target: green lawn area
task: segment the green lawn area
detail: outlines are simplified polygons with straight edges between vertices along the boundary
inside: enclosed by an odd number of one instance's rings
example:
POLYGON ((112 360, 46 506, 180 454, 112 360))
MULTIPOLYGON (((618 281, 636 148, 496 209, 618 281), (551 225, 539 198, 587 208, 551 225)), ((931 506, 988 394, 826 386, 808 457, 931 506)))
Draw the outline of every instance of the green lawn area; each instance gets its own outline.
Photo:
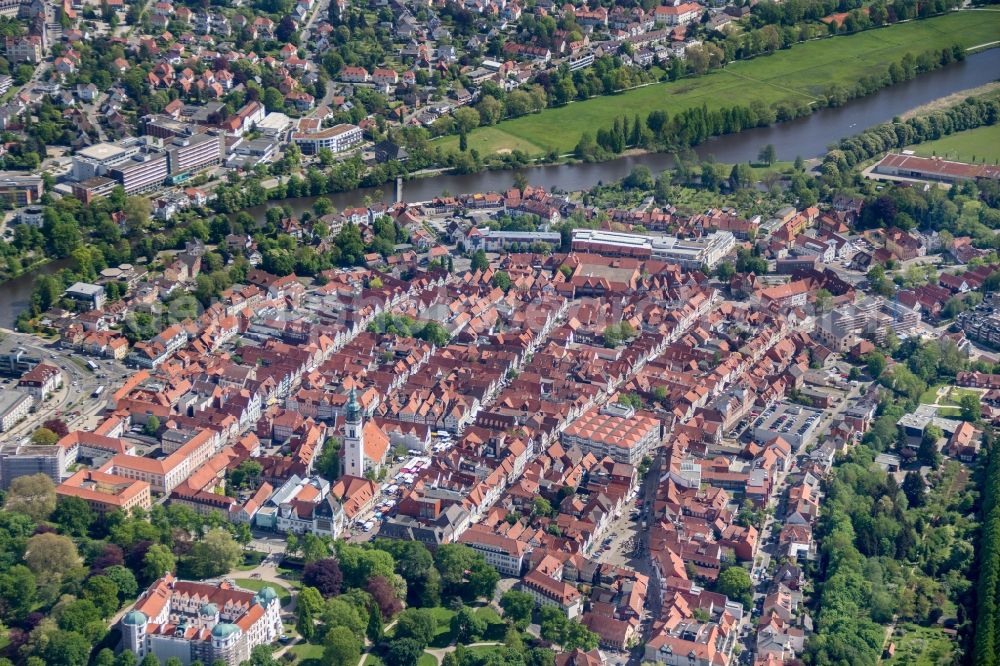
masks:
POLYGON ((417 662, 417 666, 437 666, 438 662, 436 658, 430 654, 424 652, 419 658, 417 662))
POLYGON ((995 164, 1000 163, 1000 124, 954 133, 940 139, 919 144, 908 147, 918 155, 929 157, 935 156, 957 161, 995 164))
POLYGON ((901 627, 903 631, 902 635, 890 637, 896 647, 894 657, 881 663, 891 666, 937 666, 951 663, 954 646, 950 638, 939 627, 922 627, 910 624, 906 624, 901 627))
POLYGON ((936 384, 931 386, 930 386, 919 396, 919 404, 935 404, 938 389, 944 385, 942 384, 936 384))
POLYGON ((256 592, 266 586, 268 586, 275 590, 279 596, 279 601, 282 607, 287 606, 291 599, 291 594, 285 588, 266 581, 244 578, 238 578, 234 580, 236 585, 247 590, 256 592))
MULTIPOLYGON (((323 653, 323 646, 309 643, 301 643, 289 649, 289 653, 293 654, 296 658, 296 663, 306 666, 320 666, 323 653)), ((367 660, 365 665, 368 666, 367 660)))
POLYGON ((383 666, 382 660, 377 656, 373 654, 369 653, 366 657, 363 666, 383 666))
MULTIPOLYGON (((616 117, 638 113, 642 116, 655 109, 664 109, 671 115, 702 104, 715 108, 737 104, 747 105, 756 100, 768 105, 795 100, 814 101, 831 84, 849 84, 874 70, 880 71, 909 51, 915 55, 925 50, 948 47, 956 43, 968 47, 996 40, 1000 26, 1000 12, 964 11, 930 19, 909 22, 847 36, 812 41, 772 55, 729 64, 726 68, 703 76, 647 86, 617 95, 600 97, 503 122, 495 126, 474 130, 468 137, 468 146, 486 154, 517 149, 537 154, 550 149, 566 152, 573 150, 583 132, 610 126, 616 117)), ((458 137, 444 137, 437 143, 446 149, 457 149, 458 137)))
POLYGON ((449 609, 441 607, 430 608, 437 621, 437 629, 433 638, 430 643, 430 647, 438 648, 450 645, 454 640, 454 634, 452 633, 450 623, 456 612, 449 609))

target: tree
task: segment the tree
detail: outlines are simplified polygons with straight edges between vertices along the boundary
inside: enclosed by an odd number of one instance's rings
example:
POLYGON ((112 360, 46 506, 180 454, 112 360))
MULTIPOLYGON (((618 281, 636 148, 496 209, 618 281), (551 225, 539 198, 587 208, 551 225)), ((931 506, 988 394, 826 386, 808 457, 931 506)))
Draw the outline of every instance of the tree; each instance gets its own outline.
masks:
POLYGON ((59 441, 59 436, 51 430, 45 427, 40 427, 34 431, 31 437, 32 444, 43 446, 50 446, 55 444, 59 441))
POLYGON ((485 620, 479 616, 470 608, 466 606, 462 606, 452 618, 450 624, 450 628, 459 643, 471 643, 480 640, 487 628, 487 624, 485 620))
POLYGON ((325 558, 309 563, 305 568, 303 574, 303 584, 317 589, 323 597, 331 597, 340 594, 343 583, 343 574, 338 563, 335 558, 325 558))
POLYGON ((752 606, 752 598, 753 588, 750 576, 745 568, 737 566, 731 566, 720 573, 715 588, 717 592, 742 603, 746 609, 752 606))
POLYGON ((52 514, 56 507, 56 498, 55 485, 51 478, 42 473, 32 475, 17 477, 11 483, 4 508, 8 511, 13 511, 26 515, 35 521, 44 521, 52 514))
POLYGON ((92 645, 79 633, 61 630, 57 630, 48 634, 46 644, 42 652, 42 656, 47 664, 63 666, 86 666, 88 661, 92 645))
POLYGON ((922 475, 917 470, 912 470, 906 473, 901 488, 907 498, 910 507, 918 508, 925 504, 925 499, 926 485, 922 475))
POLYGON ((496 271, 493 276, 491 281, 493 286, 499 288, 505 292, 509 291, 512 285, 511 279, 508 273, 504 271, 496 271))
POLYGON ((489 261, 484 250, 477 250, 473 255, 471 259, 471 265, 470 267, 472 271, 485 271, 489 266, 489 261))
POLYGON ((155 436, 160 428, 160 423, 159 419, 154 415, 148 416, 148 418, 144 427, 144 433, 148 436, 155 436))
POLYGON ((940 465, 941 459, 941 453, 936 443, 943 437, 943 432, 938 426, 932 425, 928 425, 923 432, 917 454, 918 459, 923 463, 936 469, 940 465))
POLYGON ((114 614, 119 606, 119 591, 117 586, 108 576, 98 575, 88 579, 83 586, 83 597, 92 601, 101 613, 102 618, 107 618, 114 614))
POLYGON ((411 638, 398 638, 390 642, 388 649, 386 663, 395 666, 415 666, 423 653, 424 647, 418 642, 411 638))
POLYGON ((200 578, 209 578, 226 574, 242 561, 242 549, 229 532, 222 528, 215 528, 208 531, 200 541, 196 542, 191 551, 189 564, 194 575, 200 578))
POLYGON ((817 312, 824 313, 830 310, 832 303, 832 293, 825 289, 819 289, 815 294, 815 301, 814 306, 817 312))
POLYGON ((366 628, 366 637, 373 643, 377 643, 383 638, 384 632, 384 626, 383 615, 377 606, 373 604, 369 610, 368 624, 366 628))
POLYGON ((971 393, 964 393, 959 400, 959 406, 962 420, 974 423, 978 422, 981 418, 981 404, 978 395, 971 393))
POLYGON ((532 612, 534 608, 534 599, 529 593, 513 590, 503 593, 500 601, 500 605, 504 611, 504 616, 520 629, 525 629, 530 623, 532 612))
MULTIPOLYGON (((65 631, 74 631, 81 635, 87 631, 87 626, 96 622, 101 623, 101 612, 91 599, 75 599, 60 608, 56 618, 56 625, 65 631)), ((101 627, 103 630, 103 622, 101 627)))
POLYGON ((140 666, 161 666, 160 662, 154 653, 150 652, 143 659, 140 663, 140 666))
POLYGON ((86 536, 96 517, 90 506, 85 500, 72 496, 60 496, 57 501, 55 511, 52 515, 52 520, 61 527, 67 533, 76 537, 86 536))
POLYGON ((776 150, 773 144, 768 144, 761 148, 758 154, 758 159, 760 162, 769 166, 773 164, 776 160, 776 150))
POLYGON ((52 418, 43 422, 43 427, 55 433, 59 438, 66 436, 69 432, 68 427, 63 420, 56 418, 52 418))
POLYGON ((42 581, 57 580, 63 575, 81 563, 76 547, 70 538, 52 533, 43 533, 31 537, 27 543, 24 559, 29 569, 42 581))
POLYGON ((114 582, 118 590, 119 600, 124 602, 133 599, 138 592, 138 583, 136 578, 132 571, 122 565, 114 565, 104 569, 102 574, 114 582))
POLYGON ((324 606, 323 597, 316 588, 306 586, 301 589, 297 601, 297 612, 296 629, 303 638, 310 640, 314 637, 316 628, 315 620, 322 611, 324 606))
POLYGON ((398 617, 395 634, 397 638, 410 638, 417 642, 423 649, 428 645, 435 635, 437 624, 436 619, 432 612, 426 609, 411 609, 404 610, 398 617))
POLYGON ((0 576, 0 614, 4 620, 22 621, 32 610, 37 593, 36 577, 28 567, 19 564, 8 567, 0 576))
POLYGON ((172 572, 176 566, 176 560, 170 549, 163 545, 159 544, 153 544, 148 549, 143 559, 142 575, 147 583, 158 579, 162 577, 168 572, 172 572))
POLYGON ((362 609, 366 604, 364 600, 355 599, 350 596, 354 591, 326 601, 325 607, 323 611, 322 620, 327 629, 337 626, 347 627, 355 634, 360 634, 366 629, 366 622, 362 614, 362 609))
POLYGON ((386 619, 391 619, 403 609, 402 604, 397 595, 390 581, 384 577, 380 576, 374 576, 369 581, 366 589, 371 596, 381 616, 386 619))
POLYGON ((870 377, 876 380, 880 378, 885 369, 887 363, 884 355, 876 351, 871 351, 865 357, 866 365, 866 369, 870 377))
POLYGON ((361 644, 353 632, 345 627, 335 627, 328 631, 324 640, 323 663, 328 666, 356 666, 361 654, 361 644))
POLYGON ((732 263, 723 261, 716 268, 716 277, 721 281, 727 283, 730 281, 735 274, 735 268, 732 263))

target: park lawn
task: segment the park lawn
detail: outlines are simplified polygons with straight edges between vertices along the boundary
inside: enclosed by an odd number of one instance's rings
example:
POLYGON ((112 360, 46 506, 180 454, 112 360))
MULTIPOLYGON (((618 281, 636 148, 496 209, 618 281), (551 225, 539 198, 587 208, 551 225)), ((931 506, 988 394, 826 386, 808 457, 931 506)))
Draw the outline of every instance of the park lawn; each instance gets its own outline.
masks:
POLYGON ((903 635, 890 637, 896 647, 894 657, 881 662, 888 666, 937 666, 951 663, 954 650, 954 643, 940 627, 922 627, 911 624, 906 624, 901 627, 903 631, 903 635))
POLYGON ((937 391, 944 385, 939 383, 928 387, 920 396, 918 402, 920 404, 935 404, 937 397, 937 391))
MULTIPOLYGON (((324 649, 322 645, 318 645, 309 643, 301 643, 289 649, 289 653, 295 656, 297 664, 305 666, 319 666, 322 662, 322 658, 324 649)), ((369 666, 367 660, 365 666, 369 666)))
POLYGON ((438 662, 436 658, 432 655, 426 652, 424 652, 418 659, 417 666, 438 666, 438 662))
POLYGON ((455 637, 451 629, 451 619, 455 616, 455 612, 449 609, 441 607, 436 607, 429 610, 433 613, 437 622, 437 628, 434 636, 431 641, 430 646, 436 648, 446 647, 454 642, 455 637))
POLYGON ((363 666, 383 666, 383 662, 379 657, 371 653, 366 656, 363 666))
POLYGON ((909 147, 915 154, 927 157, 939 157, 956 161, 995 164, 1000 163, 1000 124, 996 124, 959 132, 931 141, 915 145, 909 147))
MULTIPOLYGON (((705 105, 711 109, 760 101, 767 105, 796 100, 812 102, 832 84, 847 85, 873 71, 880 71, 909 51, 915 55, 925 50, 949 47, 957 43, 967 48, 994 40, 1000 28, 1000 12, 963 11, 929 19, 908 22, 856 34, 812 41, 772 55, 733 63, 703 76, 650 85, 621 93, 574 103, 475 130, 468 135, 468 145, 485 155, 504 150, 535 148, 535 154, 551 149, 566 153, 573 150, 583 132, 609 127, 617 116, 639 114, 642 118, 654 109, 662 109, 673 115, 685 109, 705 105)), ((435 142, 445 150, 457 150, 458 138, 450 135, 435 142)))
POLYGON ((257 592, 267 585, 278 593, 280 606, 284 607, 291 602, 291 594, 283 587, 267 581, 252 579, 238 578, 234 580, 236 585, 249 591, 257 592))
POLYGON ((980 397, 980 393, 973 390, 956 387, 951 387, 947 394, 940 400, 939 404, 953 406, 958 406, 963 396, 970 395, 978 399, 980 397))

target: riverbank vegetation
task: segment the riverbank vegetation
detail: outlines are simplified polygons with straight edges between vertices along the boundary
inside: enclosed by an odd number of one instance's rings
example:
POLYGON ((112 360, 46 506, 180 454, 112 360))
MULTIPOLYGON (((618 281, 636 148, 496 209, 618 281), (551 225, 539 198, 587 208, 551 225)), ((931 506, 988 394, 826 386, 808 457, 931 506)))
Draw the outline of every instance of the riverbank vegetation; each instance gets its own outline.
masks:
MULTIPOLYGON (((619 94, 582 101, 469 131, 467 135, 468 148, 484 156, 518 149, 532 155, 542 155, 548 152, 570 153, 585 131, 611 126, 625 108, 644 116, 655 110, 664 111, 672 116, 691 108, 720 109, 724 106, 749 106, 756 101, 773 111, 776 118, 799 115, 791 112, 804 105, 822 105, 843 98, 847 91, 874 72, 881 73, 908 53, 946 49, 956 44, 963 49, 993 41, 1000 27, 1000 12, 958 12, 943 16, 797 45, 765 57, 729 63, 723 69, 700 76, 647 86, 619 94)), ((457 152, 459 137, 448 137, 435 142, 443 152, 457 152)))

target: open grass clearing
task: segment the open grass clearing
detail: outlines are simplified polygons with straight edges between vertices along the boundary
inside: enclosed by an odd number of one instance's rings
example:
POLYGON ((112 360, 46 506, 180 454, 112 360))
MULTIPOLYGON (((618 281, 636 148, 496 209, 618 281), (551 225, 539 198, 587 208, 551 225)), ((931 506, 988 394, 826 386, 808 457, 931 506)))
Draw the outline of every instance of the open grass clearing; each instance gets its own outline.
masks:
POLYGON ((994 164, 1000 163, 1000 124, 972 129, 955 133, 936 140, 914 145, 907 148, 918 155, 926 157, 937 157, 954 161, 994 164))
MULTIPOLYGON (((642 118, 654 109, 662 109, 673 115, 687 108, 704 105, 711 109, 760 101, 767 105, 794 100, 814 101, 831 84, 849 85, 873 71, 880 71, 909 51, 915 55, 925 50, 945 48, 957 43, 965 48, 993 41, 1000 30, 1000 12, 955 12, 944 16, 904 23, 851 35, 811 41, 771 55, 729 64, 726 68, 698 77, 651 85, 618 94, 575 103, 500 123, 496 126, 474 130, 468 137, 468 145, 485 155, 504 150, 520 149, 536 154, 552 149, 565 153, 573 150, 583 132, 610 126, 616 117, 638 113, 642 118)), ((436 144, 445 149, 457 150, 458 137, 441 138, 436 144)))

